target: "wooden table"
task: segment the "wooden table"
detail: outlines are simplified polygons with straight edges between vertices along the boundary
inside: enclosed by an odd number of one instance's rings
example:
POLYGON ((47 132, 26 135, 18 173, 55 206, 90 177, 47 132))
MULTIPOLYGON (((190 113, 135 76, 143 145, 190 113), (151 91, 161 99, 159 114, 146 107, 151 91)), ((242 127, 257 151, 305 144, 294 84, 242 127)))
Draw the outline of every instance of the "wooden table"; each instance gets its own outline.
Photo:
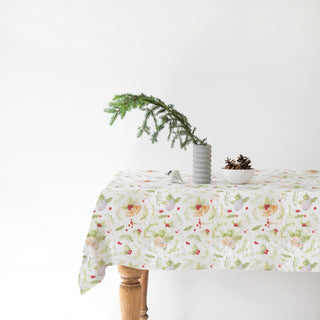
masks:
POLYGON ((147 296, 148 276, 149 270, 143 270, 135 269, 123 266, 118 266, 118 270, 121 278, 122 278, 122 282, 120 286, 120 297, 121 319, 124 320, 131 320, 148 319, 147 310, 148 312, 147 303, 147 296))

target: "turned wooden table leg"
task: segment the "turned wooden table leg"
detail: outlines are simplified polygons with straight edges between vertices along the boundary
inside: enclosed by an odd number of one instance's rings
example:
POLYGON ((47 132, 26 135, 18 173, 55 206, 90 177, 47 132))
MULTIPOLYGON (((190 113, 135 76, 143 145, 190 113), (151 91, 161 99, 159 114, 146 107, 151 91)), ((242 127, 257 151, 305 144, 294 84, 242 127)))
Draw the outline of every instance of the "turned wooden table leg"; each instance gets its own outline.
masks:
POLYGON ((121 316, 121 320, 139 320, 140 313, 141 297, 141 285, 139 280, 141 277, 143 270, 135 269, 123 266, 118 266, 118 271, 122 280, 120 287, 120 302, 121 316))
POLYGON ((142 273, 140 280, 141 286, 142 286, 141 295, 141 302, 140 315, 140 319, 148 319, 147 310, 148 312, 147 301, 147 296, 148 278, 149 272, 148 270, 144 270, 142 273))

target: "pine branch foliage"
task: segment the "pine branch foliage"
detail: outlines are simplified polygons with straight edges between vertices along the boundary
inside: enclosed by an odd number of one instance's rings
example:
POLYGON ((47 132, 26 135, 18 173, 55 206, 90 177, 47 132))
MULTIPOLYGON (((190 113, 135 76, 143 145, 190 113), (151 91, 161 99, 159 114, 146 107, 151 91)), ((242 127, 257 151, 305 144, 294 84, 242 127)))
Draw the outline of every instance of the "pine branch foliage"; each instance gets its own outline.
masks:
POLYGON ((176 110, 172 104, 166 104, 161 100, 152 96, 147 96, 143 94, 138 95, 128 94, 124 94, 116 95, 109 104, 108 108, 105 108, 104 111, 112 114, 110 121, 110 125, 113 125, 116 120, 120 117, 122 119, 125 117, 126 113, 134 109, 139 109, 145 112, 145 117, 141 125, 138 129, 137 137, 141 137, 144 133, 151 136, 151 142, 154 143, 158 142, 158 137, 161 131, 167 126, 169 131, 167 139, 171 142, 171 147, 174 147, 175 143, 179 142, 181 148, 184 149, 191 143, 199 145, 206 145, 206 139, 200 139, 195 134, 196 128, 191 126, 187 118, 183 114, 176 110), (153 124, 153 129, 150 125, 151 121, 153 124))

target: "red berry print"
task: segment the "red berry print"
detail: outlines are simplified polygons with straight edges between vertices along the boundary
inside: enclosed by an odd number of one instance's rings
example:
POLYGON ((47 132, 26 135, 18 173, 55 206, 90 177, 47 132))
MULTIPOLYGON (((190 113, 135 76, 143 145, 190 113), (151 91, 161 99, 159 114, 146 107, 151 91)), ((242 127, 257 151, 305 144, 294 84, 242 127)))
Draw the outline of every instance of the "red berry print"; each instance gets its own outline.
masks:
POLYGON ((196 210, 199 210, 201 207, 201 205, 196 205, 196 210))
POLYGON ((234 227, 238 227, 238 224, 236 223, 235 222, 234 227))
POLYGON ((317 210, 317 207, 312 208, 315 210, 317 210))
POLYGON ((248 207, 246 207, 245 210, 248 210, 248 207))
POLYGON ((97 276, 92 275, 91 278, 93 279, 97 276))
POLYGON ((159 213, 163 213, 164 211, 163 210, 159 210, 159 213))
POLYGON ((296 213, 300 213, 302 211, 300 210, 296 210, 296 213))
POLYGON ((306 227, 306 224, 304 223, 303 222, 302 227, 306 227))
POLYGON ((204 230, 208 233, 211 231, 208 229, 204 230))
POLYGON ((275 227, 274 232, 278 233, 278 228, 277 230, 275 227))
POLYGON ((125 231, 128 231, 128 229, 125 229, 125 231))
POLYGON ((99 223, 98 222, 97 227, 101 227, 103 226, 99 223))
POLYGON ((261 230, 264 231, 264 229, 261 230))
POLYGON ((133 250, 129 250, 127 253, 129 254, 127 255, 131 255, 132 251, 133 250))
POLYGON ((256 241, 254 241, 254 244, 258 245, 259 243, 256 241))
POLYGON ((165 226, 166 227, 170 227, 170 224, 167 223, 165 226))
POLYGON ((92 211, 95 213, 96 211, 97 210, 92 211))
POLYGON ((137 229, 137 230, 140 234, 142 232, 141 229, 137 229))
POLYGON ((190 245, 190 242, 187 241, 186 244, 189 245, 190 245))
POLYGON ((267 209, 271 206, 269 204, 265 204, 264 206, 265 210, 269 210, 267 209))
POLYGON ((233 211, 231 210, 227 210, 228 213, 231 213, 233 211))
POLYGON ((109 210, 112 210, 112 207, 109 207, 109 210))
POLYGON ((180 210, 180 207, 177 207, 177 210, 180 210))
POLYGON ((117 241, 118 245, 122 245, 122 244, 119 240, 118 243, 117 241))
POLYGON ((134 207, 132 206, 134 205, 130 204, 127 206, 129 211, 130 210, 134 207))
POLYGON ((200 253, 200 250, 198 250, 194 253, 197 255, 201 254, 200 253))
POLYGON ((266 249, 264 252, 264 254, 266 254, 267 255, 269 251, 269 250, 266 249))

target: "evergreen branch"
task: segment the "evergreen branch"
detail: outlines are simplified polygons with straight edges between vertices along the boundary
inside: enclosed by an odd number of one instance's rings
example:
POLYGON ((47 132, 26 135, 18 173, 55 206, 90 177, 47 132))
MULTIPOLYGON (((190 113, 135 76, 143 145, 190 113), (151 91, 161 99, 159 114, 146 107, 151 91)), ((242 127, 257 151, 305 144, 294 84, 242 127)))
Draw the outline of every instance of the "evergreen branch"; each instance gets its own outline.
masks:
POLYGON ((185 149, 191 143, 202 145, 206 145, 206 139, 200 139, 195 134, 196 128, 191 126, 186 116, 176 110, 172 104, 166 104, 161 100, 152 96, 147 96, 143 94, 138 95, 128 94, 123 94, 119 95, 116 95, 109 104, 108 108, 103 109, 106 112, 112 114, 110 121, 111 126, 119 116, 122 120, 128 112, 137 108, 145 112, 145 117, 142 124, 138 129, 137 137, 140 137, 144 133, 151 136, 152 143, 158 142, 159 133, 165 128, 163 127, 168 126, 169 132, 167 139, 171 142, 171 147, 173 147, 177 139, 179 140, 181 148, 185 149), (153 132, 151 132, 151 128, 148 123, 151 118, 153 120, 154 128, 153 132))

